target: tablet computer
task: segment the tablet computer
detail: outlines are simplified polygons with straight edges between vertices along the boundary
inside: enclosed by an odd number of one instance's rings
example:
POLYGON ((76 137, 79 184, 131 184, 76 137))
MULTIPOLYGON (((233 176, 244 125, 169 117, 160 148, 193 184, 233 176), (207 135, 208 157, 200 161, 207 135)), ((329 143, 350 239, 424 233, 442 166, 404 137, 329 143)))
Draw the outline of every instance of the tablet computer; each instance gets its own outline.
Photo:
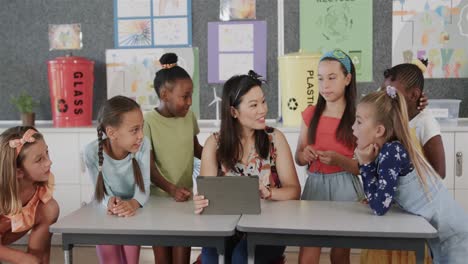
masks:
POLYGON ((261 210, 260 205, 259 180, 258 176, 198 176, 196 180, 197 184, 198 193, 202 195, 209 200, 209 205, 203 210, 203 214, 218 214, 222 215, 245 214, 260 214, 261 210))

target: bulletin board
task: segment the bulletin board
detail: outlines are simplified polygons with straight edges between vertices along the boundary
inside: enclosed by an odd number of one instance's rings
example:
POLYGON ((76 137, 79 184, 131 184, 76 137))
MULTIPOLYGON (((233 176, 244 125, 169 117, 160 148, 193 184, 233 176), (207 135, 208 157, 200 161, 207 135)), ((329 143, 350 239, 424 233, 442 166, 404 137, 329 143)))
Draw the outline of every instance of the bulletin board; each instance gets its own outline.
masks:
MULTIPOLYGON (((0 99, 0 119, 5 120, 18 120, 20 117, 18 112, 10 102, 10 95, 16 95, 25 90, 41 103, 35 108, 37 120, 51 120, 51 110, 47 74, 47 60, 66 55, 69 52, 56 50, 49 51, 48 30, 49 24, 66 24, 81 23, 83 48, 73 52, 73 55, 85 57, 95 62, 94 80, 93 119, 96 119, 98 109, 107 98, 106 57, 106 50, 114 48, 114 0, 96 0, 62 1, 38 0, 34 1, 5 1, 0 9, 0 33, 3 47, 0 51, 0 62, 3 71, 0 77, 0 88, 3 95, 0 99), (17 15, 17 10, 21 10, 22 16, 17 15)), ((219 0, 192 0, 191 12, 192 18, 192 46, 199 47, 200 119, 215 119, 215 112, 213 106, 208 106, 213 99, 213 87, 220 96, 223 84, 209 84, 208 79, 208 22, 219 22, 219 0)), ((372 45, 373 49, 372 62, 372 80, 368 82, 358 82, 358 97, 376 88, 383 80, 383 71, 392 66, 392 35, 393 3, 398 1, 373 1, 372 30, 372 45)), ((256 0, 256 19, 266 21, 268 29, 267 34, 267 53, 266 51, 268 86, 264 87, 269 110, 267 118, 277 118, 278 104, 278 37, 277 0, 256 0)), ((460 117, 468 117, 466 90, 468 86, 468 78, 433 78, 425 80, 425 93, 431 98, 442 98, 463 99, 460 108, 460 117)), ((284 0, 284 53, 297 52, 300 48, 300 0, 284 0)))

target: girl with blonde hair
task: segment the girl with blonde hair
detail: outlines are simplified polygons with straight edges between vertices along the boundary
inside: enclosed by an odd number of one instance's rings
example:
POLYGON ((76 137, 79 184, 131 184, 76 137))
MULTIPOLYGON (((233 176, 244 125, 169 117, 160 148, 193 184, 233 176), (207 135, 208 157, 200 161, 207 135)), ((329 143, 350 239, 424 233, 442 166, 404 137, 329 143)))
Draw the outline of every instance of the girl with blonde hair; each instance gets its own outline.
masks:
POLYGON ((59 207, 52 195, 52 188, 53 176, 50 170, 52 163, 49 157, 47 145, 42 136, 34 127, 20 126, 8 129, 0 135, 0 237, 0 261, 6 261, 10 263, 49 263, 51 240, 52 235, 49 231, 49 227, 57 220, 59 213, 59 207), (26 235, 30 230, 27 252, 20 251, 6 246, 26 235))
POLYGON ((468 256, 468 217, 461 207, 455 202, 437 174, 424 157, 421 151, 413 144, 408 124, 407 108, 404 96, 395 88, 391 86, 387 86, 380 91, 369 94, 362 99, 357 108, 356 115, 356 120, 353 126, 353 132, 357 139, 356 155, 358 159, 360 171, 364 185, 364 190, 370 207, 376 215, 384 215, 395 201, 406 212, 424 217, 438 232, 438 237, 428 240, 429 247, 433 257, 433 263, 444 263, 457 264, 465 263, 468 256))

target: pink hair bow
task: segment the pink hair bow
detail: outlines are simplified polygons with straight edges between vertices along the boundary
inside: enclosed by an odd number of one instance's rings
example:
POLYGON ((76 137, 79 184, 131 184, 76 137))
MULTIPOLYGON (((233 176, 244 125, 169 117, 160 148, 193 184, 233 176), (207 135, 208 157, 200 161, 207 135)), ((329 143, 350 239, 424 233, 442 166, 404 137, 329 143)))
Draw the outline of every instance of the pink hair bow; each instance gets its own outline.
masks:
POLYGON ((22 138, 18 139, 13 139, 9 141, 9 146, 16 149, 16 154, 18 155, 20 152, 22 148, 25 143, 30 143, 35 142, 35 138, 32 136, 38 132, 32 129, 28 129, 24 134, 22 138))

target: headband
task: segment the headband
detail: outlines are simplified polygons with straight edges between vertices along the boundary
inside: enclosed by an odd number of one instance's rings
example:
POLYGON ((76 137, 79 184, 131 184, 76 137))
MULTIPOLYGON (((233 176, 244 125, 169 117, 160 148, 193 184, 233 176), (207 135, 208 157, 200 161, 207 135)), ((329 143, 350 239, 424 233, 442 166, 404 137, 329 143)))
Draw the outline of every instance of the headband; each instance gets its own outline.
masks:
POLYGON ((9 141, 9 146, 16 149, 16 155, 18 155, 21 151, 21 150, 25 143, 30 143, 35 142, 35 138, 32 136, 38 132, 33 129, 28 129, 20 139, 13 139, 9 141))
POLYGON ((337 49, 327 52, 321 57, 320 62, 326 59, 332 58, 337 60, 344 66, 348 73, 351 73, 351 60, 347 54, 341 50, 337 49))

